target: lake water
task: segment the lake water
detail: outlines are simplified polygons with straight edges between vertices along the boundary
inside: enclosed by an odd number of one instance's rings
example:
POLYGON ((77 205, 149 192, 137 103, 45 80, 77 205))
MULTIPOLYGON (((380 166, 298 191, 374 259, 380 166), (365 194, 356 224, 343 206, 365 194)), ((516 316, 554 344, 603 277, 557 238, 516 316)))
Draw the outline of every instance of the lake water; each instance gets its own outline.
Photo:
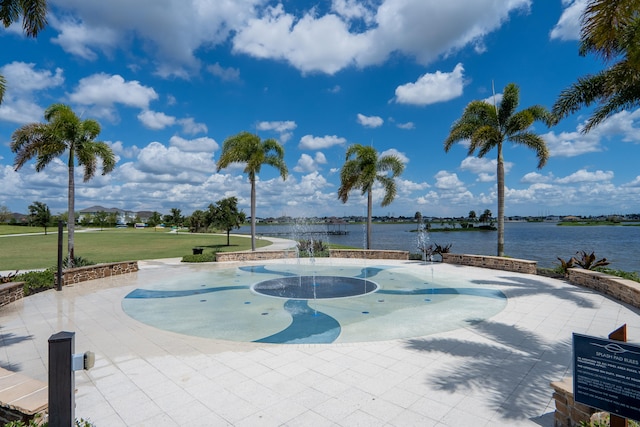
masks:
MULTIPOLYGON (((538 261, 540 267, 556 267, 559 263, 557 257, 568 259, 579 251, 595 252, 597 259, 605 257, 611 264, 607 267, 628 271, 640 272, 640 226, 559 226, 555 223, 506 222, 505 227, 505 254, 511 257, 538 261)), ((484 255, 497 255, 497 231, 477 231, 475 232, 436 232, 428 233, 428 243, 437 243, 441 245, 452 244, 451 252, 484 255)), ((372 231, 372 249, 406 250, 417 254, 418 235, 415 224, 407 224, 374 224, 372 231)), ((308 225, 286 226, 273 225, 265 226, 257 225, 257 234, 267 235, 274 233, 281 237, 294 239, 305 238, 304 231, 324 231, 328 228, 323 225, 308 225)), ((365 246, 365 227, 361 224, 348 224, 346 229, 350 234, 322 236, 322 241, 362 248, 365 246)), ((251 228, 245 225, 238 232, 248 234, 251 228)))

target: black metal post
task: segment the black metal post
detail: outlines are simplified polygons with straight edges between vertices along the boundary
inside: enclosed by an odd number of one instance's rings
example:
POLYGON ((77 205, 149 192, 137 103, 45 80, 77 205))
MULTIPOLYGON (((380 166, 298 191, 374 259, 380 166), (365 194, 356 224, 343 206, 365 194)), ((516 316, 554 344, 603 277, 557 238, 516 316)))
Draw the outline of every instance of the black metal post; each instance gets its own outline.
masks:
POLYGON ((58 222, 58 247, 57 270, 57 291, 62 291, 62 264, 63 256, 62 258, 63 238, 63 223, 60 219, 58 222))
POLYGON ((74 394, 75 383, 74 372, 72 368, 72 357, 75 345, 74 340, 75 333, 62 331, 53 335, 49 338, 48 400, 49 422, 49 427, 73 427, 75 417, 74 413, 75 409, 74 394))

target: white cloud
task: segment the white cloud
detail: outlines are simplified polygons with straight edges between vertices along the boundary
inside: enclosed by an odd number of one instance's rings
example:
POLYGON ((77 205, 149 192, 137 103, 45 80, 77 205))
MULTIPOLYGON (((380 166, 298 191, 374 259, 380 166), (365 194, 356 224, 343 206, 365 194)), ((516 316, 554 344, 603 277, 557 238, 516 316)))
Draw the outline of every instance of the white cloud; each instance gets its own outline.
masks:
POLYGON ((127 50, 131 43, 138 42, 143 46, 156 65, 158 74, 164 77, 173 76, 186 77, 200 66, 199 60, 193 55, 198 48, 215 46, 227 40, 231 32, 242 27, 249 18, 255 14, 255 7, 261 4, 263 0, 218 0, 214 2, 167 0, 160 3, 154 0, 140 0, 133 2, 125 0, 111 0, 107 2, 97 2, 81 0, 55 0, 56 9, 72 17, 57 21, 50 13, 52 26, 62 32, 56 40, 67 52, 91 60, 98 50, 106 52, 117 49, 127 50))
POLYGON ((397 87, 395 91, 395 102, 404 104, 419 105, 423 106, 435 103, 447 101, 462 96, 464 84, 463 68, 462 64, 457 64, 452 73, 445 73, 438 71, 434 73, 427 73, 423 75, 414 83, 408 83, 397 87))
POLYGON ((366 3, 359 3, 358 0, 332 0, 331 10, 343 18, 348 21, 353 20, 362 20, 368 23, 372 22, 374 18, 374 12, 367 7, 366 3))
POLYGON ((469 156, 462 160, 460 165, 460 169, 464 171, 468 171, 475 174, 484 173, 496 173, 497 161, 494 159, 489 159, 485 157, 481 158, 469 156))
POLYGON ((401 129, 407 130, 411 130, 415 129, 415 124, 412 122, 407 122, 405 123, 398 123, 396 126, 401 129))
POLYGON ((300 149, 313 150, 325 149, 331 147, 335 145, 342 145, 346 143, 346 139, 335 135, 331 136, 327 135, 323 137, 315 137, 311 135, 306 135, 302 137, 298 146, 300 149))
POLYGON ((20 124, 41 121, 44 109, 36 103, 35 97, 37 92, 61 86, 64 82, 63 71, 57 67, 54 72, 47 70, 35 70, 35 64, 15 61, 0 67, 0 74, 6 78, 6 91, 0 109, 0 120, 20 124))
POLYGON ((251 19, 238 31, 233 39, 233 48, 235 52, 245 53, 258 58, 285 60, 303 72, 320 71, 330 75, 352 64, 359 52, 367 51, 369 41, 363 34, 350 34, 348 25, 338 16, 330 14, 317 17, 311 12, 305 14, 299 19, 292 14, 286 13, 281 3, 274 7, 268 6, 263 12, 261 17, 251 19))
POLYGON ((623 111, 615 114, 606 120, 586 134, 580 132, 584 128, 585 122, 581 122, 573 132, 562 132, 558 134, 552 131, 545 134, 541 135, 546 142, 551 156, 564 157, 572 157, 587 153, 604 151, 600 141, 607 139, 614 137, 621 137, 623 142, 640 143, 640 126, 638 126, 640 119, 640 108, 633 111, 623 111))
POLYGON ((196 138, 191 140, 184 139, 178 136, 172 136, 169 141, 171 146, 178 147, 182 152, 210 153, 210 154, 219 149, 219 146, 215 140, 211 138, 207 137, 196 138))
POLYGON ((146 127, 150 129, 156 130, 160 130, 173 125, 176 123, 176 118, 172 116, 169 116, 161 112, 157 112, 149 110, 147 110, 138 114, 138 118, 142 123, 146 127))
POLYGON ((147 87, 142 85, 137 81, 126 81, 119 75, 108 75, 104 73, 100 73, 81 79, 74 92, 70 94, 69 98, 72 102, 77 103, 82 105, 93 106, 92 111, 97 116, 111 119, 115 119, 116 113, 114 107, 116 103, 131 107, 136 107, 142 109, 148 109, 150 101, 158 99, 158 95, 153 88, 147 87))
POLYGON ((280 142, 285 143, 291 138, 293 134, 292 131, 297 128, 297 124, 293 121, 261 121, 256 126, 257 130, 268 131, 274 131, 279 133, 280 142))
POLYGON ((389 149, 380 153, 379 157, 388 156, 394 156, 398 158, 402 163, 406 165, 408 162, 409 164, 409 159, 403 152, 399 152, 397 149, 389 149))
POLYGON ((561 132, 559 135, 552 131, 541 136, 545 141, 549 150, 550 157, 572 157, 592 152, 597 152, 602 151, 600 144, 600 139, 595 131, 585 135, 579 132, 561 132))
POLYGON ((183 119, 179 119, 178 122, 182 127, 183 132, 190 135, 194 135, 200 133, 207 133, 208 129, 207 125, 203 123, 198 123, 192 118, 185 118, 183 119))
POLYGON ((317 152, 313 159, 310 155, 303 153, 299 159, 295 167, 293 171, 306 173, 318 171, 320 169, 320 165, 328 163, 325 156, 322 152, 317 152))
POLYGON ((12 93, 18 93, 23 94, 48 89, 62 85, 64 81, 63 72, 62 68, 56 68, 54 72, 47 70, 35 70, 35 63, 27 63, 15 61, 0 67, 0 73, 5 77, 7 90, 12 93))
MULTIPOLYGON (((147 58, 134 60, 144 64, 149 57, 161 77, 177 76, 185 78, 198 71, 201 64, 195 53, 200 49, 209 49, 230 40, 234 51, 259 58, 284 60, 303 72, 320 72, 331 74, 350 66, 364 67, 384 62, 391 54, 398 53, 412 57, 424 65, 471 45, 479 54, 485 50, 484 37, 498 29, 515 12, 528 10, 532 0, 511 0, 504 2, 489 0, 451 0, 446 3, 420 0, 381 0, 375 1, 333 0, 329 11, 322 15, 314 5, 306 12, 290 2, 274 5, 263 0, 218 0, 214 2, 166 0, 161 3, 152 0, 95 2, 83 0, 56 0, 56 12, 50 14, 51 26, 60 33, 53 39, 66 51, 87 60, 95 60, 100 53, 110 54, 117 49, 127 50, 131 44, 138 43, 146 50, 147 58)), ((210 71, 224 79, 236 79, 238 70, 214 65, 210 71)))
POLYGON ((463 182, 459 179, 456 173, 450 173, 446 171, 439 171, 435 176, 436 180, 435 187, 441 190, 454 191, 465 191, 466 189, 463 182))
POLYGON ((231 82, 240 80, 240 72, 237 68, 229 67, 226 68, 221 66, 218 62, 208 66, 207 65, 207 69, 210 73, 224 81, 231 81, 231 82))
POLYGON ((293 121, 262 121, 257 124, 257 130, 272 130, 280 133, 290 131, 295 129, 298 125, 293 121))
POLYGON ((591 182, 610 181, 614 176, 614 171, 606 171, 598 170, 594 172, 589 172, 585 169, 580 169, 572 174, 565 177, 556 179, 555 182, 562 184, 571 184, 576 183, 591 182))
POLYGON ((49 14, 51 26, 60 32, 57 36, 51 39, 52 42, 61 46, 63 50, 73 55, 78 56, 86 60, 93 61, 99 57, 90 46, 98 49, 104 52, 110 52, 118 43, 121 40, 116 29, 101 25, 93 25, 89 26, 82 22, 69 17, 62 19, 58 19, 55 14, 49 14))
POLYGON ((359 124, 365 127, 374 128, 381 127, 384 122, 384 121, 381 117, 377 116, 366 116, 362 114, 358 113, 357 116, 357 120, 359 124))
POLYGON ((181 139, 173 139, 172 144, 178 144, 167 147, 158 142, 153 142, 149 144, 141 150, 137 158, 135 169, 148 174, 164 176, 170 176, 175 175, 175 181, 180 182, 188 182, 197 183, 203 180, 203 174, 208 174, 216 170, 216 165, 212 159, 213 155, 211 151, 184 151, 181 146, 190 145, 194 150, 198 143, 193 144, 181 139))
POLYGON ((558 21, 550 33, 550 39, 558 39, 566 41, 577 40, 580 38, 580 26, 582 15, 589 0, 563 0, 563 6, 565 7, 558 21))
POLYGON ((520 182, 523 183, 539 184, 551 182, 553 179, 553 175, 551 172, 547 175, 543 175, 539 173, 535 172, 531 172, 526 174, 521 178, 520 182))
MULTIPOLYGON (((128 158, 133 158, 137 156, 140 150, 136 145, 128 146, 124 146, 122 141, 111 142, 109 141, 105 141, 111 148, 116 155, 120 157, 120 156, 128 158)), ((120 160, 118 157, 118 163, 120 160)))

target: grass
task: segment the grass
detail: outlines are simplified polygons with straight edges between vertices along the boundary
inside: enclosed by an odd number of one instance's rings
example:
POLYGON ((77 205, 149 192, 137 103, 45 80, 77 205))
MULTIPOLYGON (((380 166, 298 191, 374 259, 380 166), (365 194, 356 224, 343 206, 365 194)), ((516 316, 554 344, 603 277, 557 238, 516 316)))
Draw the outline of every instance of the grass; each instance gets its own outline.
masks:
MULTIPOLYGON (((0 224, 0 235, 23 234, 40 233, 44 233, 44 227, 11 225, 7 224, 0 224)), ((47 234, 57 234, 57 226, 47 227, 47 234)))
MULTIPOLYGON (((75 232, 75 255, 97 263, 164 258, 182 257, 192 253, 192 247, 201 247, 205 250, 230 251, 238 251, 251 249, 250 237, 230 237, 231 246, 226 246, 226 235, 221 235, 178 233, 169 233, 165 231, 122 229, 106 229, 103 231, 75 232)), ((55 267, 57 260, 57 232, 46 235, 12 236, 0 237, 0 270, 19 270, 55 267)), ((256 239, 256 247, 269 246, 268 240, 256 239)), ((63 256, 66 256, 67 236, 65 232, 63 246, 63 256)))

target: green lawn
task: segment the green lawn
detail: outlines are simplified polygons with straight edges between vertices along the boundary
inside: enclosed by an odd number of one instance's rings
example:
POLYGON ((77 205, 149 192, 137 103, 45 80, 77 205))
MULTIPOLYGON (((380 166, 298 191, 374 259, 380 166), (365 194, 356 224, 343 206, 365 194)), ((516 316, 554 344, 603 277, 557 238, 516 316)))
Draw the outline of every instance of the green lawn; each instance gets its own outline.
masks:
MULTIPOLYGON (((192 248, 198 246, 206 250, 237 251, 251 249, 250 237, 231 237, 231 246, 226 246, 226 236, 218 235, 179 233, 170 233, 164 230, 105 229, 104 231, 75 232, 75 255, 96 263, 163 258, 181 257, 192 253, 192 248)), ((57 230, 47 235, 10 236, 0 237, 0 270, 19 270, 54 267, 57 261, 57 230)), ((257 247, 267 246, 271 243, 259 238, 256 242, 257 247)), ((67 236, 65 232, 63 247, 63 256, 66 256, 67 236)))
MULTIPOLYGON (((43 227, 39 227, 23 226, 4 224, 0 224, 0 235, 18 234, 37 233, 42 233, 45 231, 43 227)), ((57 233, 57 227, 47 227, 47 233, 57 233)))

